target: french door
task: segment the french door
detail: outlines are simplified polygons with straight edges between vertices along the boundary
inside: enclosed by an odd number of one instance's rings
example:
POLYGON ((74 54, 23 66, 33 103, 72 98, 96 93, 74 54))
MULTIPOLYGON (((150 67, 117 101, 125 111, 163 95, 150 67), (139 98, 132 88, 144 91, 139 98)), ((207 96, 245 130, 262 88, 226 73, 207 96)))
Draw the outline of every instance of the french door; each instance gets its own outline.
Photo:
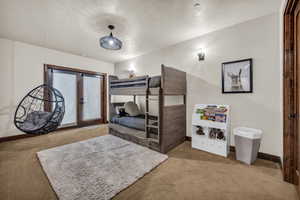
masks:
POLYGON ((78 127, 97 124, 106 123, 106 74, 76 69, 57 66, 49 65, 45 65, 44 70, 45 78, 45 83, 57 89, 61 92, 64 97, 65 101, 65 114, 60 128, 73 127, 78 127))

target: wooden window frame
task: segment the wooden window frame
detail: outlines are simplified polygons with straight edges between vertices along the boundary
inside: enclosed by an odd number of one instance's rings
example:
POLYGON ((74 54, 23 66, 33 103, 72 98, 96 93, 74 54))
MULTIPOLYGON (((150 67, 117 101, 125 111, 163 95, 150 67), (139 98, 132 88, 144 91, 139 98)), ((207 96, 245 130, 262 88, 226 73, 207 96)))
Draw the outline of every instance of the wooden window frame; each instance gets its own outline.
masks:
MULTIPOLYGON (((67 127, 62 127, 57 130, 62 130, 76 128, 88 126, 92 125, 103 124, 107 123, 107 74, 98 72, 91 71, 73 68, 71 67, 60 66, 49 64, 44 64, 44 84, 49 84, 49 83, 52 79, 52 78, 49 72, 51 70, 59 70, 67 72, 82 74, 85 74, 95 76, 102 76, 103 78, 103 82, 101 90, 102 94, 102 105, 101 109, 102 113, 102 119, 100 120, 92 120, 82 123, 76 123, 78 124, 73 126, 67 127)), ((77 87, 77 100, 79 100, 79 96, 83 94, 79 92, 82 91, 83 84, 78 84, 77 87)), ((81 117, 81 112, 77 112, 77 116, 76 117, 78 122, 79 117, 80 119, 81 117)), ((81 109, 79 104, 77 104, 77 109, 78 111, 81 109)), ((52 85, 51 82, 50 85, 52 85)))

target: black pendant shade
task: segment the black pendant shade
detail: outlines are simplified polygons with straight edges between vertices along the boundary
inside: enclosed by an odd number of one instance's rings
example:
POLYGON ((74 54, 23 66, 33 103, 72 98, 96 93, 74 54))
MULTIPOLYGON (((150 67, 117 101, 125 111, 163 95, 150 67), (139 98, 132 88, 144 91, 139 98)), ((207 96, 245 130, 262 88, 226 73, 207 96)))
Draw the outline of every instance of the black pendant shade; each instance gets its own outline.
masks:
MULTIPOLYGON (((100 46, 103 48, 110 50, 120 50, 122 47, 122 42, 117 38, 113 36, 112 32, 110 34, 110 35, 102 37, 101 39, 100 37, 100 46)), ((114 29, 114 26, 113 25, 109 25, 108 28, 112 31, 114 29)))

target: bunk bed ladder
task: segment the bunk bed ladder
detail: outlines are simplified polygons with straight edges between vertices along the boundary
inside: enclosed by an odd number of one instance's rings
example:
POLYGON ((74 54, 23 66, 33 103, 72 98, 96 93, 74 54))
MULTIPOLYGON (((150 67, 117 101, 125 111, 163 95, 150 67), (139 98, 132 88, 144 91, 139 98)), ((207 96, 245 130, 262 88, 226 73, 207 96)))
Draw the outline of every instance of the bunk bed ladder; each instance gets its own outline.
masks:
POLYGON ((161 95, 161 89, 157 99, 150 98, 149 95, 150 90, 147 90, 146 93, 145 100, 146 98, 145 112, 146 136, 150 142, 154 142, 157 144, 159 144, 160 138, 160 104, 162 96, 161 95), (158 101, 159 111, 157 118, 158 119, 153 119, 153 116, 150 115, 149 110, 149 105, 150 101, 158 101), (155 129, 157 130, 157 136, 153 137, 153 133, 149 130, 152 130, 155 129), (153 123, 154 121, 154 125, 153 123))
POLYGON ((161 125, 162 116, 162 112, 164 101, 163 103, 164 98, 163 97, 162 90, 160 87, 159 91, 158 100, 158 117, 157 122, 158 130, 157 128, 158 132, 157 137, 158 143, 161 143, 161 130, 162 126, 161 125))
POLYGON ((145 122, 146 128, 145 126, 146 134, 146 138, 149 138, 149 90, 147 87, 145 99, 146 103, 145 112, 145 122))

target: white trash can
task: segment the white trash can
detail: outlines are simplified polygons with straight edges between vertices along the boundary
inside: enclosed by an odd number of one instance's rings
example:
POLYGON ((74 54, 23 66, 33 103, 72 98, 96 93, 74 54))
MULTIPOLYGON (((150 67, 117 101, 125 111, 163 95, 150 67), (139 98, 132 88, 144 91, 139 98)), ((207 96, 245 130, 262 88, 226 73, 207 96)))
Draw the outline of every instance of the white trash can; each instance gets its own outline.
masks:
POLYGON ((261 130, 243 127, 238 127, 233 130, 234 134, 235 144, 236 155, 236 159, 245 163, 250 164, 251 164, 256 160, 259 149, 262 136, 262 132, 261 130))

